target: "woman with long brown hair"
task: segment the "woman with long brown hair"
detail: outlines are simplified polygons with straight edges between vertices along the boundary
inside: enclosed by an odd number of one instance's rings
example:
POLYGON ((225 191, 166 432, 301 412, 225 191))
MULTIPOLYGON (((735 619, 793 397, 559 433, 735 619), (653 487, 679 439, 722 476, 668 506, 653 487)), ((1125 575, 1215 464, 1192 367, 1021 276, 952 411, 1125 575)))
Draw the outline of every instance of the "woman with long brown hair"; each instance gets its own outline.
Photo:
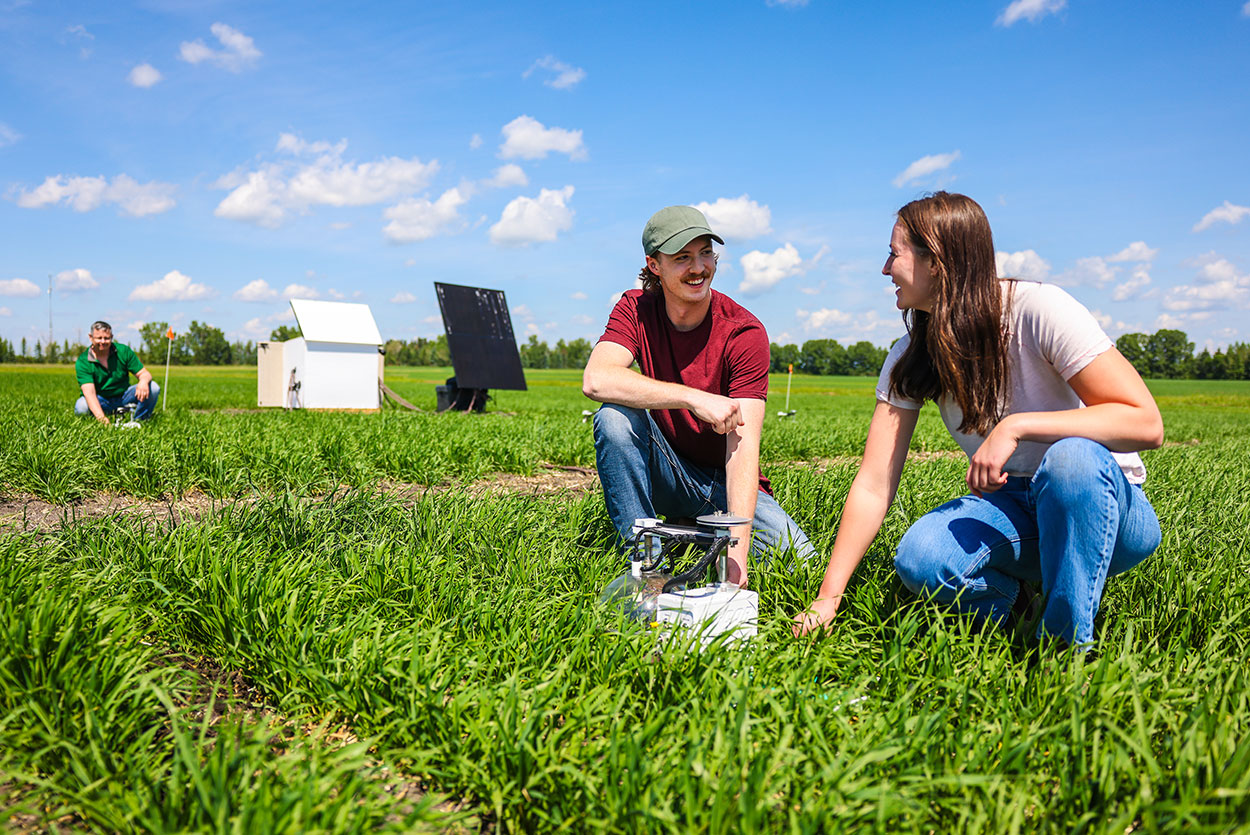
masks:
POLYGON ((999 624, 1029 601, 1022 589, 1040 586, 1043 609, 1038 631, 1080 646, 1092 643, 1094 622, 1106 577, 1136 566, 1156 549, 1161 538, 1157 518, 1141 488, 1146 473, 1136 452, 1161 445, 1164 430, 1157 406, 1137 372, 1117 350, 1087 309, 1057 286, 997 277, 991 230, 981 206, 964 195, 940 192, 905 205, 898 214, 882 274, 890 277, 909 332, 892 347, 881 371, 862 464, 850 488, 826 573, 815 601, 794 619, 799 634, 828 625, 835 616, 849 578, 872 543, 894 498, 922 404, 934 400, 950 433, 970 459, 966 480, 970 492, 924 514, 898 543, 894 565, 905 587, 999 624))

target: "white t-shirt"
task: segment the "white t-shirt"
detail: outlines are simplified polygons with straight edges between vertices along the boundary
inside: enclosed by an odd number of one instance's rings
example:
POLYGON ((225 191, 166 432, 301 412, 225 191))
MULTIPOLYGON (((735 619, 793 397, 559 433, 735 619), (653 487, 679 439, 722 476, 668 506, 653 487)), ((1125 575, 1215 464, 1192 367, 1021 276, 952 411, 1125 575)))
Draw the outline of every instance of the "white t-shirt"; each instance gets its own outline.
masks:
MULTIPOLYGON (((1008 362, 1011 374, 1004 415, 1021 412, 1056 411, 1085 407, 1067 381, 1114 344, 1082 304, 1058 286, 1014 279, 1003 280, 1004 302, 1008 305, 1008 362)), ((984 441, 984 436, 959 432, 963 411, 953 399, 944 395, 938 402, 940 414, 951 435, 970 458, 984 441)), ((892 347, 881 370, 876 389, 876 397, 899 408, 919 410, 923 404, 889 393, 890 372, 911 339, 907 334, 892 347)), ((1004 468, 1009 475, 1032 476, 1050 444, 1022 440, 1004 468)), ((1144 483, 1146 472, 1138 453, 1113 453, 1129 483, 1144 483)))

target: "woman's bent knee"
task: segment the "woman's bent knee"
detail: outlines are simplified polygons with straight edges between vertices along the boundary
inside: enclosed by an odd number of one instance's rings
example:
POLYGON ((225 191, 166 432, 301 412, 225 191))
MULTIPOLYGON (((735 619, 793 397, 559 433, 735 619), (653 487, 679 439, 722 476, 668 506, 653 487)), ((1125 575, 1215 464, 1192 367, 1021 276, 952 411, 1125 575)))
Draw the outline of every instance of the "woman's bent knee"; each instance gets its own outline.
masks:
POLYGON ((1069 437, 1057 441, 1048 448, 1038 468, 1037 477, 1042 477, 1052 480, 1084 479, 1102 469, 1118 467, 1109 450, 1101 444, 1085 438, 1069 437))

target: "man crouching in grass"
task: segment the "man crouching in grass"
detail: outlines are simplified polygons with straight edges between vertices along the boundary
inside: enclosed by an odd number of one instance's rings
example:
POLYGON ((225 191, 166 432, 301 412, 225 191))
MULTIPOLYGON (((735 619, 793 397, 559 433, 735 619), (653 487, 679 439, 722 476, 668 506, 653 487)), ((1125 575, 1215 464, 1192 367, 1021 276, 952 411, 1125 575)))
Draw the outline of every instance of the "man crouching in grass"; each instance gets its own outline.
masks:
POLYGON ((729 552, 728 581, 747 585, 747 554, 771 547, 792 547, 802 560, 814 554, 807 537, 772 497, 769 481, 759 473, 759 449, 768 385, 769 341, 762 323, 750 312, 711 287, 718 259, 712 241, 723 244, 700 211, 688 206, 671 206, 653 215, 643 231, 643 287, 626 292, 612 311, 606 330, 593 350, 583 375, 583 394, 603 404, 593 418, 596 461, 609 516, 622 539, 629 539, 636 518, 691 517, 723 510, 754 522, 731 531, 739 541, 729 552))
POLYGON ((89 336, 91 346, 79 356, 75 365, 76 377, 83 393, 74 406, 75 413, 81 417, 91 413, 99 422, 108 423, 109 414, 129 404, 138 404, 133 417, 141 421, 151 416, 157 403, 160 388, 132 350, 126 344, 114 343, 111 326, 105 321, 97 321, 92 324, 89 336), (129 381, 132 372, 137 378, 137 383, 130 386, 129 381))

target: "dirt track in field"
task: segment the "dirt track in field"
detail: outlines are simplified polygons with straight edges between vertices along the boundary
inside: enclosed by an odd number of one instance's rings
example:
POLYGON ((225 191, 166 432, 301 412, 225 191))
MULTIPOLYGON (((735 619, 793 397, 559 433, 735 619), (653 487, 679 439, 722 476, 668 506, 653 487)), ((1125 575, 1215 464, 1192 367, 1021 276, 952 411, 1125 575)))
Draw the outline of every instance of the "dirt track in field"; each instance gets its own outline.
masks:
MULTIPOLYGON (((177 500, 156 501, 102 492, 72 503, 56 504, 28 495, 0 497, 0 531, 45 531, 83 520, 117 515, 138 516, 173 525, 196 521, 211 516, 221 508, 251 501, 248 497, 236 499, 215 499, 202 493, 192 493, 177 500)), ((479 494, 511 494, 535 496, 588 492, 598 486, 597 472, 589 468, 545 464, 532 476, 498 473, 467 485, 424 485, 387 481, 376 484, 376 492, 394 497, 405 503, 417 502, 428 493, 438 493, 456 489, 479 494)))
MULTIPOLYGON (((123 495, 100 493, 94 496, 67 504, 55 504, 27 495, 0 496, 0 531, 44 531, 80 520, 113 515, 137 515, 174 525, 187 521, 194 522, 211 515, 218 509, 252 499, 215 499, 202 493, 193 493, 173 501, 153 501, 123 495)), ((547 464, 543 463, 534 475, 497 473, 467 485, 458 484, 426 485, 387 481, 379 482, 375 488, 379 493, 394 497, 405 503, 418 502, 425 494, 461 490, 476 494, 551 496, 566 493, 585 493, 598 487, 598 473, 592 468, 547 464)), ((859 465, 860 456, 834 456, 803 461, 779 462, 775 466, 801 468, 824 472, 832 468, 859 465)), ((964 452, 953 450, 908 452, 908 461, 919 463, 964 458, 964 452)), ((1196 445, 1197 441, 1165 442, 1166 447, 1196 445)))

